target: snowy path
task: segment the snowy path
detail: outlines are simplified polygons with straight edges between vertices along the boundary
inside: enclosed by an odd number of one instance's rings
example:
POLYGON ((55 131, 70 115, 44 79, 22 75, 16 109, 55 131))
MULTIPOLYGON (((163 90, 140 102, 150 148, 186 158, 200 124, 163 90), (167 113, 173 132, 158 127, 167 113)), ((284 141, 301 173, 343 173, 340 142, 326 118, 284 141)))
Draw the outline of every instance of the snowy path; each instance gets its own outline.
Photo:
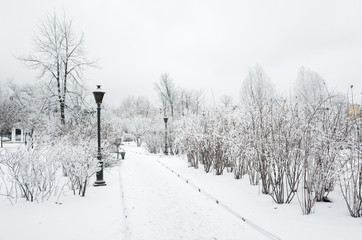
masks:
POLYGON ((154 240, 171 239, 265 239, 266 238, 235 217, 218 206, 218 205, 183 182, 157 162, 158 156, 147 156, 135 153, 130 148, 126 156, 126 160, 122 161, 121 168, 121 177, 124 200, 127 215, 128 239, 152 239, 154 240))
MULTIPOLYGON (((145 149, 135 148, 131 148, 130 151, 143 153, 137 156, 142 164, 142 159, 148 159, 153 164, 156 162, 171 175, 166 178, 170 181, 178 180, 194 192, 197 192, 196 196, 192 196, 193 200, 197 201, 201 198, 207 198, 208 202, 224 210, 223 217, 226 211, 229 217, 232 214, 215 203, 215 199, 224 204, 233 212, 246 219, 246 222, 241 222, 240 226, 247 230, 248 234, 244 235, 243 230, 235 230, 229 225, 230 232, 234 232, 235 235, 224 235, 232 239, 253 239, 249 237, 262 228, 280 239, 293 239, 297 240, 312 239, 327 239, 331 240, 348 239, 361 239, 362 233, 362 218, 350 218, 343 198, 338 190, 332 192, 330 195, 333 202, 329 203, 317 203, 315 214, 307 215, 302 215, 297 197, 289 204, 275 204, 269 196, 261 194, 260 186, 251 186, 247 177, 235 181, 233 174, 225 172, 222 176, 216 176, 212 173, 206 174, 203 170, 202 166, 198 169, 187 167, 187 160, 181 156, 163 157, 148 154, 145 149), (256 226, 249 226, 250 222, 256 224, 256 226), (189 184, 184 183, 186 178, 189 184), (201 188, 201 194, 197 191, 201 188), (180 173, 180 177, 176 176, 180 173)), ((222 224, 231 222, 231 218, 225 217, 223 222, 219 221, 222 224)), ((184 190, 186 195, 190 191, 180 187, 180 192, 184 190)), ((220 239, 229 239, 223 236, 220 238, 218 233, 214 233, 220 239)), ((209 234, 203 239, 212 239, 209 234)), ((262 235, 261 239, 266 236, 262 235)))

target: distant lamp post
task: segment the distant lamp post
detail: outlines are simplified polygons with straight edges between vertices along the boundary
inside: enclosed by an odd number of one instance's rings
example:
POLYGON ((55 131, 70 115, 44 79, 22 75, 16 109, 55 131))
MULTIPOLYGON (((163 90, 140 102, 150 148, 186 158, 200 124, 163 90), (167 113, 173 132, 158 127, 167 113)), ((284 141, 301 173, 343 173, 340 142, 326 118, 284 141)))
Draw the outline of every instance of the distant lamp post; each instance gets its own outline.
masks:
POLYGON ((168 155, 168 148, 167 133, 167 125, 168 117, 164 117, 163 120, 164 118, 165 128, 165 147, 164 154, 167 155, 168 155))
POLYGON ((98 149, 97 158, 100 164, 101 169, 96 173, 96 180, 93 185, 94 186, 104 186, 107 184, 106 183, 103 179, 103 164, 101 150, 101 134, 100 117, 101 105, 103 97, 105 93, 105 92, 101 90, 101 85, 97 85, 97 89, 94 91, 93 92, 94 97, 97 104, 97 114, 98 134, 98 149))

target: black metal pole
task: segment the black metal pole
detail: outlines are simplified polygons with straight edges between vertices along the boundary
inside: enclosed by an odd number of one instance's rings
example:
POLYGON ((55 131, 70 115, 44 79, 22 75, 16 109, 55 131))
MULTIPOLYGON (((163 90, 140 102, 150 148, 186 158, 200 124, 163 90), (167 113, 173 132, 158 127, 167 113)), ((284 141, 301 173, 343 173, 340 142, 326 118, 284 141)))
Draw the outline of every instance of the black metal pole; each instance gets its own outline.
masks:
POLYGON ((101 134, 100 117, 100 112, 101 110, 100 103, 97 103, 97 127, 98 133, 97 131, 98 141, 98 154, 99 158, 97 159, 101 160, 101 134))
POLYGON ((97 103, 97 116, 98 134, 98 149, 97 158, 101 168, 96 174, 96 180, 94 184, 92 185, 97 186, 105 186, 106 184, 104 180, 103 179, 103 164, 101 150, 101 131, 100 120, 100 116, 101 106, 100 108, 101 103, 97 103))
POLYGON ((167 155, 168 155, 168 148, 167 133, 167 117, 165 120, 165 149, 164 154, 167 155))

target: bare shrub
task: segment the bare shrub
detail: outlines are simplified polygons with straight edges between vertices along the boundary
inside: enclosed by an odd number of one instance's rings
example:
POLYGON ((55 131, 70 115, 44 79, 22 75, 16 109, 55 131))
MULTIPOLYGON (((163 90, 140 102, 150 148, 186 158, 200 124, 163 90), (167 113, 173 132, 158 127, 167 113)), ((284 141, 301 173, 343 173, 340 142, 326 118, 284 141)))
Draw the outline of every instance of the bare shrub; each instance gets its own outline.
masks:
POLYGON ((346 132, 350 133, 346 136, 346 144, 343 150, 340 151, 339 162, 340 171, 339 172, 339 184, 349 212, 352 217, 362 217, 362 153, 361 142, 362 138, 361 131, 361 112, 355 112, 358 110, 352 105, 352 115, 350 111, 350 115, 347 122, 346 132))
POLYGON ((70 187, 74 195, 77 194, 84 197, 88 186, 90 177, 100 170, 98 161, 96 157, 96 153, 92 147, 85 143, 79 144, 69 143, 66 138, 56 146, 57 151, 57 157, 63 168, 64 175, 68 177, 69 181, 70 187))
POLYGON ((39 147, 31 148, 20 147, 16 151, 6 150, 1 154, 1 164, 7 169, 2 171, 4 175, 3 179, 6 185, 11 187, 7 189, 8 196, 16 200, 20 196, 31 202, 49 198, 55 189, 56 185, 56 173, 59 167, 59 164, 53 160, 51 149, 47 147, 39 147))

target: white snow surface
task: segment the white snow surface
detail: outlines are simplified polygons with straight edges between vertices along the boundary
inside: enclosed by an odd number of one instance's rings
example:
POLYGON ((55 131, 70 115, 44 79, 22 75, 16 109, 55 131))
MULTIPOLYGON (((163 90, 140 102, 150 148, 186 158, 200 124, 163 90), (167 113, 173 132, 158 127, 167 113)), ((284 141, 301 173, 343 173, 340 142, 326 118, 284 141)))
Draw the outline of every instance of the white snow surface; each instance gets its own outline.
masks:
POLYGON ((97 187, 89 186, 85 197, 81 197, 70 192, 59 198, 59 204, 56 203, 56 198, 41 202, 27 202, 21 198, 14 206, 5 198, 0 196, 0 240, 22 240, 26 239, 33 240, 98 240, 103 239, 116 240, 123 239, 124 219, 122 215, 122 209, 119 185, 119 168, 115 168, 104 171, 107 178, 107 187, 97 187))
POLYGON ((338 188, 328 196, 334 201, 330 203, 317 203, 314 214, 303 216, 296 197, 291 204, 278 205, 274 203, 270 196, 262 195, 258 186, 251 186, 247 178, 235 180, 230 172, 220 176, 203 172, 202 166, 198 169, 188 168, 186 160, 180 157, 152 155, 142 149, 130 144, 125 146, 126 156, 119 166, 109 169, 105 169, 104 176, 107 186, 101 187, 89 186, 86 197, 73 196, 70 192, 60 198, 61 204, 56 204, 54 199, 45 202, 35 203, 26 202, 22 199, 12 206, 5 197, 0 196, 0 240, 19 240, 26 239, 49 240, 67 239, 82 240, 113 240, 132 239, 159 240, 182 239, 271 239, 258 231, 262 228, 281 239, 362 239, 362 219, 350 216, 338 188), (222 204, 244 218, 246 222, 238 218, 225 209, 222 204), (213 197, 220 201, 218 205, 213 197), (256 224, 255 228, 248 223, 256 224))
POLYGON ((210 201, 207 197, 201 194, 156 161, 159 159, 168 160, 167 158, 162 158, 155 156, 146 156, 128 151, 126 159, 122 164, 121 169, 121 180, 127 215, 128 233, 129 239, 237 239, 266 239, 266 238, 220 207, 214 201, 210 201))

